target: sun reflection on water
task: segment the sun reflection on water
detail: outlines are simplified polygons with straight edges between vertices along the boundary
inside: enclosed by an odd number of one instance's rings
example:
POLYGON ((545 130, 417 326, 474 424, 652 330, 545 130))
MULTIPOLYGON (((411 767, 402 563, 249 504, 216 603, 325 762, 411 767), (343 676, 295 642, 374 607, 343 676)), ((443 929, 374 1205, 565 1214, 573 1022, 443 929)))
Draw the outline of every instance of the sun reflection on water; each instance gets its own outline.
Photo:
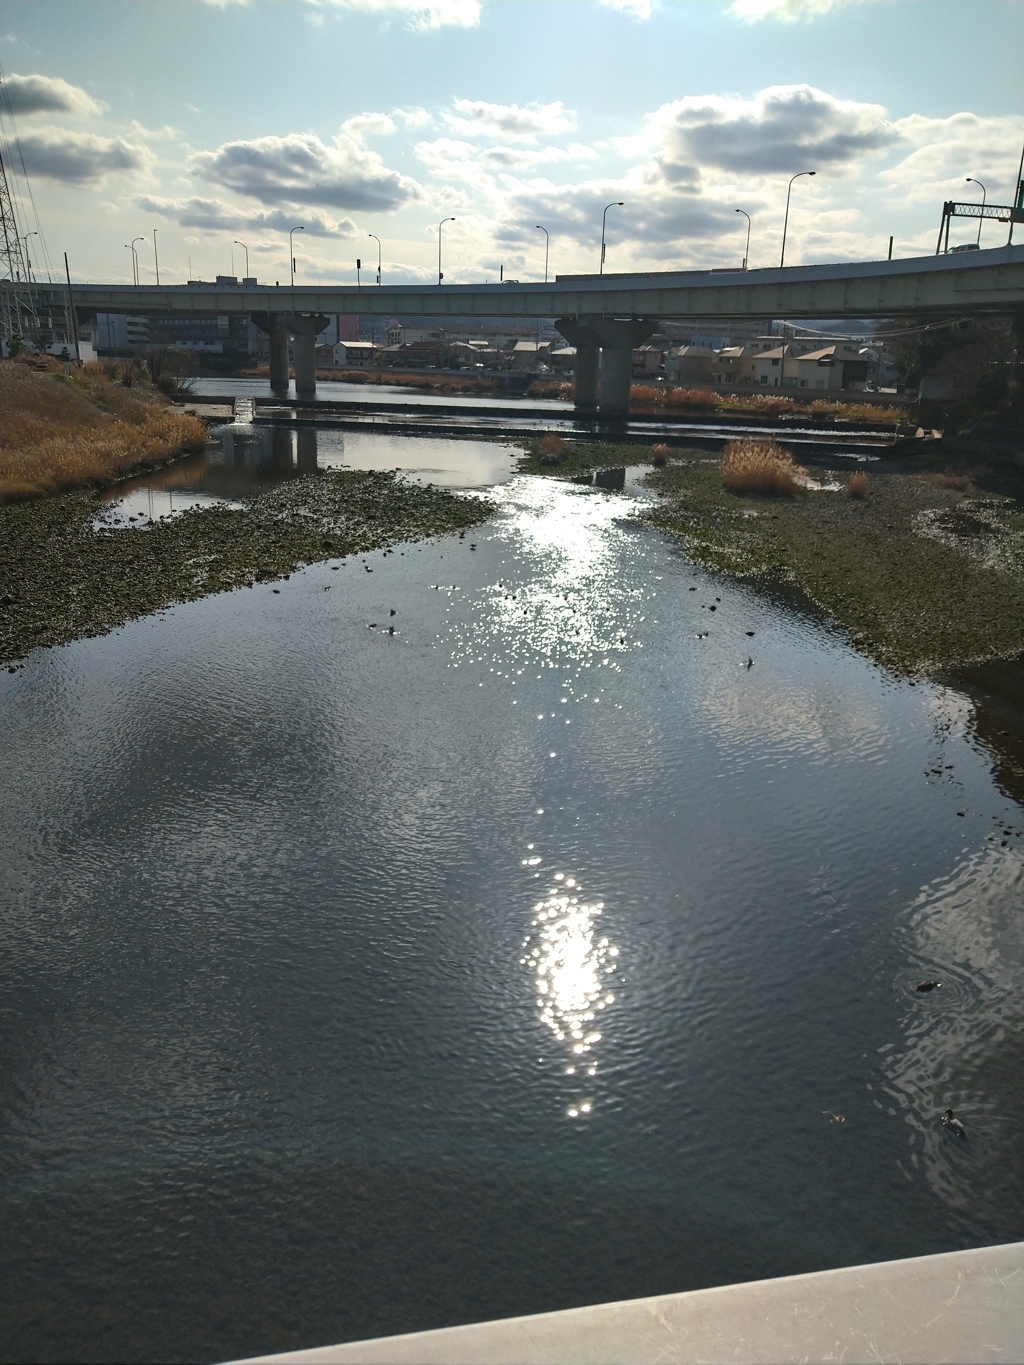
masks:
MULTIPOLYGON (((558 885, 534 905, 533 933, 526 937, 523 947, 529 950, 522 962, 531 966, 535 978, 536 1002, 540 1020, 569 1051, 565 1074, 586 1080, 596 1075, 597 1067, 594 1049, 601 1040, 600 1013, 616 1000, 608 979, 615 971, 618 948, 597 933, 597 921, 604 908, 603 902, 584 901, 574 878, 556 874, 558 885)), ((583 1094, 566 1108, 569 1117, 575 1118, 592 1113, 593 1098, 583 1094)))

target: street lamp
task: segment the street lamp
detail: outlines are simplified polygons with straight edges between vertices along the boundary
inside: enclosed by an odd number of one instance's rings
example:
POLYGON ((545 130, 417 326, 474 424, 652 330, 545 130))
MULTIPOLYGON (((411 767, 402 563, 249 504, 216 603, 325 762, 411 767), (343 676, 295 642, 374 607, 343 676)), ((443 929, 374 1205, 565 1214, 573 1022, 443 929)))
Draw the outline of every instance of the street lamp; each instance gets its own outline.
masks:
POLYGON ((301 231, 305 230, 303 225, 298 225, 289 230, 289 248, 290 278, 291 286, 294 287, 295 264, 293 242, 293 235, 295 231, 301 231))
POLYGON ((32 231, 23 235, 21 239, 24 247, 24 251, 27 276, 27 283, 32 284, 31 265, 28 252, 27 242, 29 237, 35 235, 40 235, 38 231, 32 231))
POLYGON ((373 232, 367 235, 378 243, 378 258, 377 285, 381 286, 382 252, 382 247, 380 239, 373 232))
POLYGON ((545 285, 548 281, 548 271, 549 253, 550 237, 547 229, 540 225, 536 225, 537 230, 544 231, 546 239, 545 254, 545 264, 544 279, 545 285))
MULTIPOLYGON (((983 211, 986 203, 987 193, 986 188, 981 182, 976 179, 971 177, 966 177, 966 183, 974 183, 979 185, 983 190, 982 209, 983 211)), ((979 216, 979 224, 976 242, 980 247, 980 238, 984 219, 983 214, 979 216)))
POLYGON ((160 283, 157 241, 157 230, 154 228, 153 235, 154 256, 156 283, 158 287, 160 283))
POLYGON ((751 226, 751 217, 746 211, 736 208, 736 212, 743 215, 747 220, 748 224, 746 238, 746 244, 742 268, 744 271, 748 268, 749 250, 751 226))
POLYGON ((441 230, 445 222, 450 221, 455 221, 454 216, 442 219, 438 226, 438 285, 440 286, 443 280, 443 274, 441 266, 441 230))
POLYGON ((133 256, 134 275, 136 287, 140 284, 140 277, 138 261, 138 254, 135 248, 135 242, 144 242, 146 239, 142 236, 138 236, 132 240, 130 249, 132 250, 133 256))
POLYGON ((604 208, 602 222, 601 253, 599 274, 603 275, 603 269, 605 261, 606 251, 606 244, 605 240, 606 230, 606 216, 609 208, 615 206, 624 206, 624 201, 615 201, 604 208))
POLYGON ((788 217, 792 185, 796 179, 804 175, 813 176, 817 173, 814 171, 799 172, 790 179, 787 194, 786 208, 780 260, 780 269, 784 263, 785 244, 788 226, 788 217))
POLYGON ((244 243, 236 239, 233 244, 242 246, 245 253, 245 274, 248 279, 249 276, 249 269, 248 248, 244 243))

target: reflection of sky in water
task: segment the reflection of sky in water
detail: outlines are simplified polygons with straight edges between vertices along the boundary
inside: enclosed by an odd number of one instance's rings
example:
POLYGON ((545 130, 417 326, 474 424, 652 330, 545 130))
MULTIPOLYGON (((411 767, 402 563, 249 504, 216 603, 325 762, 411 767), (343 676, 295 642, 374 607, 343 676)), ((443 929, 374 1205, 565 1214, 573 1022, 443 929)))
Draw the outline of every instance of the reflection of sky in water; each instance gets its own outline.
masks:
POLYGON ((504 442, 436 437, 413 437, 394 434, 321 428, 318 432, 318 463, 321 468, 345 468, 369 470, 401 470, 414 481, 449 487, 482 487, 509 480, 520 451, 504 442))

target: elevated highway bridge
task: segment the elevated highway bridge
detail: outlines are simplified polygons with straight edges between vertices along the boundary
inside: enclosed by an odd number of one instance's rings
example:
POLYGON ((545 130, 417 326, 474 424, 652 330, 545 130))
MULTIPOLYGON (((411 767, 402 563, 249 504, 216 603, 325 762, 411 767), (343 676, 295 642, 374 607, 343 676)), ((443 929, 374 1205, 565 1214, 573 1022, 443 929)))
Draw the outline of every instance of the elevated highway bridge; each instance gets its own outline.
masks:
POLYGON ((315 338, 333 313, 410 317, 554 319, 558 329, 577 350, 575 397, 577 412, 621 417, 628 409, 632 350, 650 336, 660 320, 697 318, 727 321, 768 318, 872 319, 918 315, 953 317, 1011 313, 1024 308, 1024 245, 892 261, 729 271, 650 272, 620 275, 559 276, 551 283, 370 286, 299 286, 200 284, 148 286, 88 284, 33 286, 38 306, 62 309, 69 296, 78 316, 106 313, 173 316, 247 315, 270 336, 272 389, 288 391, 288 340, 292 338, 297 392, 303 396, 315 393, 315 338))

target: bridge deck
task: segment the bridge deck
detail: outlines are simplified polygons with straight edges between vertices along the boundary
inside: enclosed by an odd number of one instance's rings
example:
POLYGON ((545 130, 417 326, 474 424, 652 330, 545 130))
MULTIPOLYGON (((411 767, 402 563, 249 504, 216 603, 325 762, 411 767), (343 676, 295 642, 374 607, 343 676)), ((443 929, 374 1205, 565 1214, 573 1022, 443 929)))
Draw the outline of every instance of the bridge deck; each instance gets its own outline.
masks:
MULTIPOLYGON (((71 291, 78 313, 104 312, 174 316, 355 313, 385 316, 548 318, 593 316, 647 318, 877 318, 919 313, 954 315, 1012 311, 1024 307, 1024 246, 1008 246, 976 252, 892 261, 790 267, 731 273, 665 272, 625 275, 560 277, 551 283, 379 286, 305 286, 183 285, 153 286, 72 284, 71 291)), ((65 286, 36 285, 33 292, 41 304, 62 308, 66 298, 65 286)))

